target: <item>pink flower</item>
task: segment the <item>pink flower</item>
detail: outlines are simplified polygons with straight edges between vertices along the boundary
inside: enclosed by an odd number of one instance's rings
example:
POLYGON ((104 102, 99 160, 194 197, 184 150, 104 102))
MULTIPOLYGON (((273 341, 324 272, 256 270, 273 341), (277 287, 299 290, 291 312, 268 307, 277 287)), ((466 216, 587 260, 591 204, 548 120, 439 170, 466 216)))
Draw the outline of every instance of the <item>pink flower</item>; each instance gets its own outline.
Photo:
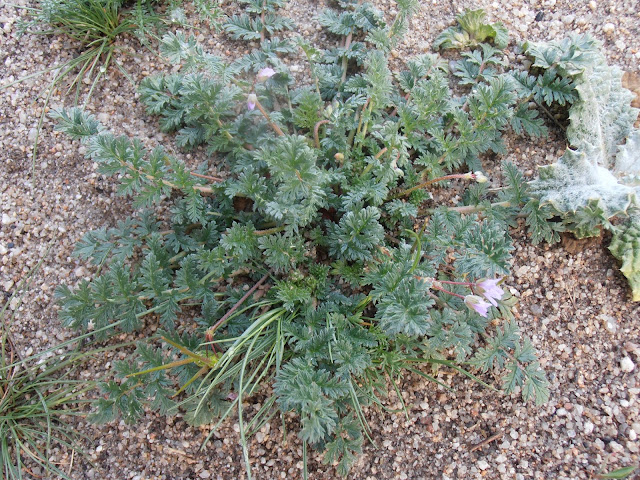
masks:
POLYGON ((276 73, 272 68, 266 67, 268 68, 264 68, 258 72, 256 80, 259 82, 263 82, 265 81, 276 73))
POLYGON ((488 315, 488 311, 491 306, 490 304, 486 302, 480 297, 476 295, 468 295, 464 297, 464 302, 467 306, 469 308, 475 311, 480 315, 486 318, 488 315))
POLYGON ((481 281, 476 283, 476 288, 477 292, 485 298, 489 303, 495 307, 498 305, 497 300, 500 300, 504 296, 504 292, 498 285, 501 279, 485 279, 481 281))
POLYGON ((257 101, 257 97, 255 93, 250 93, 247 99, 247 109, 251 111, 255 109, 257 101))

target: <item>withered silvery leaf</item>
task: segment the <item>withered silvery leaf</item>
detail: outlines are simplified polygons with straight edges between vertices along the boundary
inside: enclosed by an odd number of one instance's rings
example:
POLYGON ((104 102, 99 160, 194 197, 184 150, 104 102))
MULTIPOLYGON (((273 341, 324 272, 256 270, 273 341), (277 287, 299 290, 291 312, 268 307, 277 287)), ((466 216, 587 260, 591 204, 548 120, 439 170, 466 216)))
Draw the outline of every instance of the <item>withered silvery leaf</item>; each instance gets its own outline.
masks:
POLYGON ((638 110, 631 107, 632 94, 621 86, 622 72, 619 68, 608 66, 603 56, 599 55, 592 66, 586 68, 576 81, 576 88, 580 97, 570 110, 570 125, 567 131, 567 139, 570 146, 562 157, 554 164, 540 168, 540 177, 531 184, 533 193, 540 198, 542 204, 550 204, 561 213, 573 213, 595 199, 601 205, 607 218, 626 212, 631 205, 637 203, 636 195, 640 189, 638 180, 640 176, 640 133, 632 127, 638 115, 638 110))

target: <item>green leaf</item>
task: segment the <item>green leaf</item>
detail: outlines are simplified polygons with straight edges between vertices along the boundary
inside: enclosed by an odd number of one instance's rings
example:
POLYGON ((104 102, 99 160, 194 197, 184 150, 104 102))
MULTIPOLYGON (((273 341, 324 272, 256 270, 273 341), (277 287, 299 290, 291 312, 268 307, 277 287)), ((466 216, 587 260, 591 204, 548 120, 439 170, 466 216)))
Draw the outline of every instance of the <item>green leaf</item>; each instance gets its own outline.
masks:
POLYGON ((265 236, 258 238, 258 246, 263 251, 265 262, 277 272, 284 272, 295 268, 299 262, 303 261, 304 249, 302 243, 302 239, 298 236, 294 236, 283 234, 275 234, 273 235, 265 236))
POLYGON ((78 108, 74 108, 67 110, 53 110, 50 117, 58 122, 54 130, 64 132, 74 139, 84 140, 89 137, 95 136, 101 132, 103 128, 93 115, 89 114, 78 108))
POLYGON ((475 46, 489 40, 493 40, 497 48, 504 49, 508 44, 509 39, 507 30, 501 22, 490 24, 486 23, 486 15, 484 11, 480 9, 478 10, 468 10, 455 16, 459 26, 448 28, 439 35, 434 42, 433 47, 436 49, 444 49, 451 48, 462 49, 475 46))
POLYGON ((511 125, 516 134, 520 135, 523 131, 532 137, 536 137, 547 136, 548 130, 543 121, 538 115, 538 111, 530 108, 527 104, 521 103, 516 109, 514 113, 510 118, 511 125))
POLYGON ((480 223, 475 223, 461 234, 461 248, 456 255, 455 267, 460 274, 467 274, 472 278, 487 278, 507 274, 511 256, 510 252, 514 249, 511 243, 511 239, 500 222, 487 220, 480 223))
POLYGON ((293 102, 296 107, 293 112, 293 116, 294 122, 298 127, 307 129, 313 131, 314 128, 317 122, 321 121, 320 114, 324 103, 318 93, 310 88, 308 88, 296 93, 293 99, 293 102))
POLYGON ((401 280, 394 291, 382 296, 377 303, 376 317, 379 321, 380 328, 390 335, 394 336, 401 333, 410 336, 424 335, 430 326, 429 308, 434 304, 434 300, 428 296, 428 289, 425 284, 409 275, 401 280))
POLYGON ((547 380, 538 362, 536 360, 525 367, 525 377, 524 384, 522 387, 522 395, 525 400, 532 398, 535 400, 536 405, 541 405, 545 403, 549 400, 550 394, 547 380))
POLYGON ((384 230, 378 221, 381 217, 378 208, 370 206, 358 211, 349 211, 343 216, 338 224, 333 224, 328 226, 330 243, 329 247, 332 255, 340 259, 353 260, 368 260, 372 258, 372 250, 378 245, 382 245, 384 234, 384 230))
POLYGON ((608 473, 598 474, 597 473, 596 478, 603 479, 624 479, 629 477, 639 466, 633 466, 623 467, 615 470, 608 473))
POLYGON ((632 219, 621 226, 613 230, 613 237, 609 249, 613 255, 615 257, 622 262, 620 269, 627 279, 632 289, 632 301, 640 301, 640 219, 637 217, 632 217, 632 219))
POLYGON ((336 429, 334 439, 326 444, 326 448, 323 460, 323 464, 332 464, 338 461, 337 470, 339 475, 346 476, 353 464, 357 460, 357 456, 361 454, 363 439, 359 424, 353 417, 353 415, 350 415, 342 420, 336 429))

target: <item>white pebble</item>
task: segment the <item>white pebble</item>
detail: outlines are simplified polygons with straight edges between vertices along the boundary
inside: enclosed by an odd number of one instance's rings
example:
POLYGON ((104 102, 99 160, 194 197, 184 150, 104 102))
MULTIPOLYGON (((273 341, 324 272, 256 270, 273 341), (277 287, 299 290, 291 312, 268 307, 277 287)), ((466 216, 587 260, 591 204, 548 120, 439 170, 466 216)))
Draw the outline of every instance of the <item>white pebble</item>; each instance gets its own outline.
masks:
POLYGON ((633 371, 635 367, 635 365, 632 360, 628 357, 624 357, 620 362, 620 367, 623 371, 628 373, 633 371))
POLYGON ((606 23, 603 27, 603 31, 606 35, 610 35, 614 33, 615 29, 615 26, 611 23, 606 23))
POLYGON ((480 470, 486 470, 489 468, 489 464, 484 460, 479 460, 481 461, 478 461, 477 465, 480 470))
POLYGON ((611 441, 609 444, 609 449, 610 447, 611 451, 620 453, 624 451, 624 447, 620 444, 614 441, 611 441))
POLYGON ((594 429, 594 424, 591 422, 587 421, 584 425, 584 433, 588 435, 592 433, 594 429))

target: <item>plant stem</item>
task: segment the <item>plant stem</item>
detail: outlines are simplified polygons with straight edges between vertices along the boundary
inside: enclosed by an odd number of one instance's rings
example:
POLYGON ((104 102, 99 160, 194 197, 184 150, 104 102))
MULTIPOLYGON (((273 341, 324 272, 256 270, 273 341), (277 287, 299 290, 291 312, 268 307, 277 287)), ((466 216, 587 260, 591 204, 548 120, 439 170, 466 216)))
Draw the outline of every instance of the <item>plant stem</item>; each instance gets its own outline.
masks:
POLYGON ((277 226, 279 227, 268 228, 270 229, 258 230, 254 231, 255 236, 262 236, 280 232, 284 230, 285 230, 286 226, 277 226))
POLYGON ((436 280, 440 283, 455 285, 459 285, 470 286, 475 284, 471 282, 460 282, 452 281, 436 280))
POLYGON ((319 149, 320 148, 319 131, 319 127, 324 124, 330 123, 329 120, 320 120, 315 124, 314 129, 314 141, 315 147, 319 149))
POLYGON ((453 174, 440 177, 423 182, 415 186, 408 189, 402 191, 390 197, 389 196, 389 200, 404 197, 417 190, 438 182, 451 179, 455 179, 459 178, 464 179, 469 179, 472 174, 466 173, 468 174, 453 174))
POLYGON ((201 174, 194 172, 190 172, 191 175, 197 177, 206 179, 217 182, 221 182, 225 181, 221 178, 219 177, 210 176, 201 174))
MULTIPOLYGON (((363 170, 362 175, 363 176, 369 173, 375 164, 372 162, 363 170)), ((377 153, 374 157, 375 159, 379 160, 382 155, 387 152, 387 147, 385 147, 377 153)))
POLYGON ((263 26, 260 32, 260 37, 261 43, 263 43, 265 39, 266 32, 265 23, 265 13, 267 0, 264 0, 262 6, 262 10, 260 16, 261 22, 263 26))
POLYGON ((379 160, 382 155, 388 151, 387 147, 385 147, 379 151, 374 157, 375 159, 379 160))
POLYGON ((345 55, 342 59, 342 69, 341 84, 344 84, 346 80, 347 74, 348 63, 348 59, 346 55, 346 52, 350 47, 352 40, 353 33, 354 32, 350 31, 346 38, 344 47, 345 49, 345 55))
MULTIPOLYGON (((486 209, 487 207, 479 205, 467 205, 469 206, 448 207, 448 210, 457 212, 461 214, 467 214, 480 212, 486 209)), ((491 203, 490 207, 503 207, 507 208, 512 206, 510 202, 506 201, 502 202, 491 203)), ((427 209, 424 213, 433 213, 435 209, 427 209)))
POLYGON ((257 98, 255 102, 256 106, 260 111, 273 129, 279 136, 284 136, 285 134, 284 133, 277 124, 273 122, 268 113, 261 104, 257 98))
POLYGON ((431 287, 432 288, 436 290, 438 290, 448 294, 454 296, 464 299, 466 297, 465 296, 452 292, 443 288, 439 286, 434 283, 431 287))
POLYGON ((249 296, 253 294, 258 287, 268 278, 269 274, 267 273, 248 291, 242 297, 228 312, 209 329, 208 329, 211 334, 217 330, 222 324, 226 322, 231 315, 244 303, 249 296))

